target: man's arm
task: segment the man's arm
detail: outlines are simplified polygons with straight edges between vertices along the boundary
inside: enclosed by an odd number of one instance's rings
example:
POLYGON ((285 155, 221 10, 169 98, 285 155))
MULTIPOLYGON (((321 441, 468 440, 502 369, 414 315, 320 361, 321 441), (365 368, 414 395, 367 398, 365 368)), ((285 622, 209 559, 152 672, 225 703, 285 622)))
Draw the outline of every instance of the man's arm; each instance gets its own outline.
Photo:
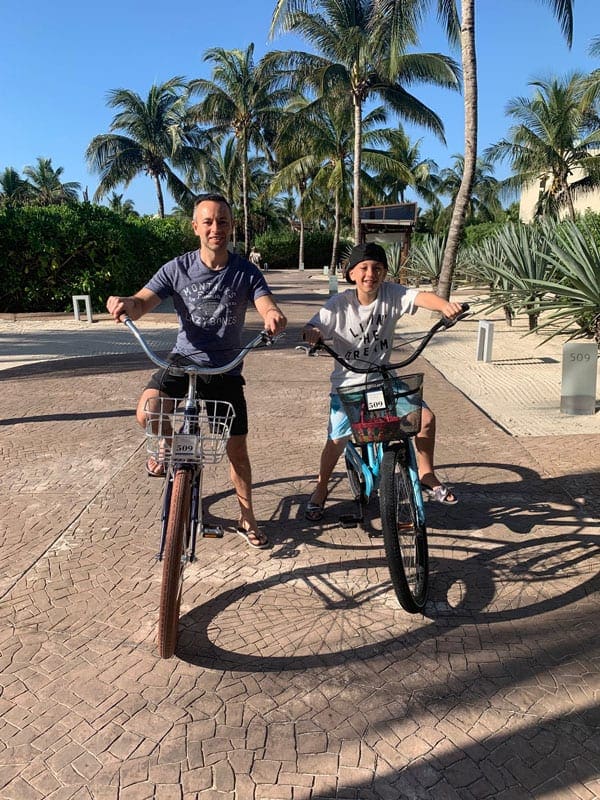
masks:
POLYGON ((452 302, 446 300, 440 297, 433 292, 428 291, 418 293, 415 299, 415 306, 434 311, 439 311, 444 317, 453 318, 462 312, 462 307, 460 303, 452 302))
POLYGON ((265 330, 272 334, 276 334, 282 332, 285 328, 287 324, 287 320, 285 316, 278 307, 271 295, 262 295, 254 301, 255 307, 263 319, 265 330))
POLYGON ((114 296, 110 296, 106 303, 107 310, 109 311, 117 323, 121 321, 120 319, 121 315, 128 315, 132 320, 136 320, 152 310, 161 303, 161 298, 151 290, 143 288, 134 295, 126 297, 114 296))

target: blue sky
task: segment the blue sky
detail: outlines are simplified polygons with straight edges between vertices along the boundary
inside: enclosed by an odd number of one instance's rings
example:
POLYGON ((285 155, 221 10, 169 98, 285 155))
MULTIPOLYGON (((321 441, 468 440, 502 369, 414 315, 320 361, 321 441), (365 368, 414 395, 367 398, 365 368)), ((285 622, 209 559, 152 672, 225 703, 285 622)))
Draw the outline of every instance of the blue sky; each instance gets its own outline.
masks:
MULTIPOLYGON (((178 74, 186 78, 210 77, 210 66, 201 59, 208 47, 245 48, 254 41, 257 59, 269 49, 305 49, 304 43, 287 35, 267 41, 274 0, 229 0, 176 7, 154 0, 108 0, 96 5, 73 0, 57 0, 53 3, 32 0, 24 5, 7 0, 0 4, 1 49, 0 54, 0 170, 10 165, 20 171, 39 156, 51 158, 55 167, 64 166, 64 180, 77 181, 93 195, 98 177, 88 172, 83 153, 94 135, 108 131, 114 111, 106 106, 107 91, 121 87, 131 89, 146 97, 149 87, 178 74)), ((537 77, 562 76, 574 70, 589 71, 600 66, 600 61, 586 55, 592 37, 600 35, 600 13, 598 0, 575 0, 575 31, 573 48, 569 51, 546 4, 540 0, 477 0, 477 34, 480 106, 479 133, 480 151, 506 134, 509 125, 503 113, 508 99, 531 93, 527 82, 537 77)), ((446 128, 446 146, 422 130, 409 129, 412 138, 422 138, 421 155, 433 159, 442 167, 450 165, 452 155, 463 151, 463 112, 461 95, 417 86, 413 92, 441 116, 446 128)), ((124 193, 141 213, 155 213, 157 204, 150 179, 137 179, 124 193)), ((433 14, 421 33, 420 51, 450 52, 433 14)))

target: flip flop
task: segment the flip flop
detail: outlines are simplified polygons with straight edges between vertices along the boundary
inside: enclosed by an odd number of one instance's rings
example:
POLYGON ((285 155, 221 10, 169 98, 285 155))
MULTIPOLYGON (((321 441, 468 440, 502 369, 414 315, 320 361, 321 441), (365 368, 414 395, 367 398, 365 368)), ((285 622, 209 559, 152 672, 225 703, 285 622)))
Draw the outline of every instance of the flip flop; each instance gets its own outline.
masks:
POLYGON ((266 535, 261 530, 246 529, 239 523, 236 529, 236 533, 244 538, 248 545, 255 549, 265 549, 269 547, 270 543, 266 535))
POLYGON ((441 503, 443 505, 453 505, 458 503, 458 499, 454 493, 446 486, 442 484, 432 488, 421 482, 420 484, 422 492, 431 500, 441 503))
POLYGON ((160 478, 164 478, 166 474, 166 469, 164 464, 157 461, 153 457, 149 457, 146 462, 146 469, 148 476, 160 478), (154 464, 154 468, 151 467, 151 463, 154 464))
POLYGON ((313 501, 309 501, 306 505, 304 514, 306 519, 312 522, 317 522, 322 520, 324 516, 324 503, 320 504, 313 501))

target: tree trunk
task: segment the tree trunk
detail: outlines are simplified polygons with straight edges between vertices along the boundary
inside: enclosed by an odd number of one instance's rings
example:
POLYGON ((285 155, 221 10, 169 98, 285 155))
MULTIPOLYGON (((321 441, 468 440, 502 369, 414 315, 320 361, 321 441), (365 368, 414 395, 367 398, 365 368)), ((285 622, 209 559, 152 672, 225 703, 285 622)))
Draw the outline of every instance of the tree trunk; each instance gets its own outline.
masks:
POLYGON ((333 241, 330 265, 330 273, 334 275, 337 265, 337 252, 339 243, 340 227, 340 211, 339 188, 336 188, 335 193, 335 211, 333 241))
POLYGON ((361 163, 362 141, 362 112, 361 103, 358 97, 354 97, 354 153, 353 176, 353 224, 355 244, 359 244, 361 240, 360 210, 361 200, 360 181, 361 163))
POLYGON ((164 204, 164 199, 160 179, 158 175, 153 175, 156 191, 158 202, 158 214, 161 219, 165 217, 164 204))
POLYGON ((300 212, 299 217, 300 230, 299 233, 299 255, 298 268, 301 269, 304 262, 304 254, 305 232, 305 228, 303 216, 300 212))
POLYGON ((248 202, 248 150, 246 138, 244 135, 241 142, 242 146, 242 199, 243 207, 244 229, 244 255, 248 257, 250 248, 249 237, 249 225, 248 202))
POLYGON ((465 146, 463 175, 453 208, 449 231, 446 244, 437 294, 449 300, 452 280, 474 179, 477 155, 477 120, 478 116, 476 55, 475 42, 475 0, 462 0, 461 43, 462 63, 464 84, 465 146))

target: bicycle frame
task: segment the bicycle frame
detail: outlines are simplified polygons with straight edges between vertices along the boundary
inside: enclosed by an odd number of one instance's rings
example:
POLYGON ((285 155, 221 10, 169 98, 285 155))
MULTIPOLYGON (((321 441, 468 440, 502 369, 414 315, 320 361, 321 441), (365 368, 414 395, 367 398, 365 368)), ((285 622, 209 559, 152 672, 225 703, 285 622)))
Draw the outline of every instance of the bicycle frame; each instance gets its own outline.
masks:
MULTIPOLYGON (((161 368, 169 370, 174 375, 188 375, 188 386, 183 407, 183 421, 179 434, 194 436, 198 433, 198 415, 199 405, 203 400, 197 396, 197 377, 222 374, 236 368, 251 350, 261 345, 269 346, 284 334, 274 336, 264 330, 248 343, 232 361, 220 367, 207 367, 194 364, 176 365, 162 358, 152 350, 135 324, 129 317, 123 317, 122 321, 138 341, 148 358, 161 368)), ((201 517, 203 463, 186 461, 185 454, 181 453, 170 465, 163 501, 161 517, 161 534, 159 551, 156 556, 159 561, 163 559, 174 477, 177 471, 184 469, 192 472, 192 491, 190 505, 190 534, 189 541, 185 543, 184 560, 194 562, 198 530, 198 522, 201 517)), ((220 526, 208 527, 202 526, 202 538, 222 538, 223 530, 220 526)), ((181 401, 173 398, 174 407, 181 401)))

